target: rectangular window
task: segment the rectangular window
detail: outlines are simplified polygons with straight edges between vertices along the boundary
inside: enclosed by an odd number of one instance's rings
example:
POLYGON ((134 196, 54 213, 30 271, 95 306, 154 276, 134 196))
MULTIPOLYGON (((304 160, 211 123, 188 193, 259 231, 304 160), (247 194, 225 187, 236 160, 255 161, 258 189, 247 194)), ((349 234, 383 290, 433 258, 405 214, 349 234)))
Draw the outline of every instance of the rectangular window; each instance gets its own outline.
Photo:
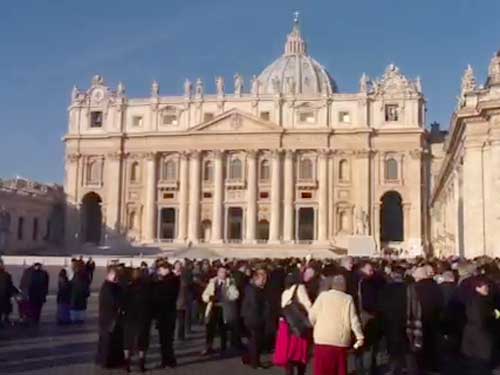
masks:
POLYGON ((32 237, 33 241, 37 241, 38 239, 38 218, 34 218, 33 221, 33 230, 32 237))
POLYGON ((395 104, 389 104, 385 106, 385 121, 388 122, 394 122, 399 121, 399 105, 395 104))
POLYGON ((204 122, 206 122, 210 121, 214 118, 214 114, 210 112, 206 112, 208 113, 204 113, 204 122))
POLYGON ((204 192, 203 194, 203 198, 212 198, 212 193, 210 192, 204 192))
POLYGON ((93 111, 91 112, 90 127, 93 128, 101 128, 103 124, 103 112, 101 111, 93 111))
POLYGON ((304 199, 311 199, 312 197, 312 193, 310 192, 302 192, 301 194, 301 198, 304 199))
POLYGON ((173 199, 174 197, 174 193, 164 193, 163 196, 164 199, 173 199))
POLYGON ((299 120, 301 123, 305 123, 312 124, 316 122, 315 116, 314 112, 310 111, 306 111, 308 112, 300 112, 299 115, 299 120))
POLYGON ((178 118, 176 114, 167 114, 163 116, 163 122, 162 120, 163 125, 175 126, 178 125, 178 118))
POLYGON ((260 198, 263 199, 268 199, 269 197, 269 193, 267 192, 261 192, 260 194, 260 198))
POLYGON ((24 219, 23 217, 19 217, 18 222, 17 234, 17 238, 18 240, 22 240, 23 239, 24 229, 24 219))
POLYGON ((270 121, 270 112, 268 111, 263 111, 261 112, 260 113, 260 118, 265 121, 270 121))
POLYGON ((345 111, 341 111, 340 113, 339 111, 339 122, 342 123, 351 123, 351 119, 350 112, 345 111))
POLYGON ((133 116, 132 121, 132 126, 135 127, 142 127, 143 125, 143 117, 141 116, 133 116))

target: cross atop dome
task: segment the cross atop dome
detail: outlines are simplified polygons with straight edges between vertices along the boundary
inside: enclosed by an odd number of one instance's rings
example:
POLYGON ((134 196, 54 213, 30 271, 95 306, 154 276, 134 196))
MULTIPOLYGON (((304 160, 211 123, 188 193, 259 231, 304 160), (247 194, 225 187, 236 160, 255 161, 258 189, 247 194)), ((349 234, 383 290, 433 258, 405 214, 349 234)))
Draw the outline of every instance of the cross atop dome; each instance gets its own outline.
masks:
POLYGON ((303 39, 301 34, 299 22, 299 17, 300 13, 297 11, 294 13, 293 26, 292 30, 290 34, 288 34, 287 41, 285 45, 285 55, 307 55, 307 44, 303 39))

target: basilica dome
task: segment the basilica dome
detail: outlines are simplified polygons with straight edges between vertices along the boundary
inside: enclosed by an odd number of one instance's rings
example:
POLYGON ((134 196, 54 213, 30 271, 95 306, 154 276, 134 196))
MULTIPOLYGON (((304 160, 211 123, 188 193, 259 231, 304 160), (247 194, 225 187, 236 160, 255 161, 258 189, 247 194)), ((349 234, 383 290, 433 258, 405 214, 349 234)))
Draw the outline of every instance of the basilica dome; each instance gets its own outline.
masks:
POLYGON ((258 77, 260 93, 265 94, 274 94, 316 96, 327 95, 337 91, 335 82, 325 68, 308 54, 307 49, 307 45, 301 34, 297 16, 294 21, 293 29, 287 38, 284 54, 267 67, 258 77))

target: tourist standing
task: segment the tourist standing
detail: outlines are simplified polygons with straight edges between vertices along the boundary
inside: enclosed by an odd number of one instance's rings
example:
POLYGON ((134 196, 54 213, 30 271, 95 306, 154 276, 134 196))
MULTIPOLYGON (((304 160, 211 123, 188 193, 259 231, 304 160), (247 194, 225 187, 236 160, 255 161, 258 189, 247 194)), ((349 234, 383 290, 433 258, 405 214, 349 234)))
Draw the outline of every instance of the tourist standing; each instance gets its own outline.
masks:
POLYGON ((492 363, 494 348, 494 338, 495 313, 493 301, 490 291, 489 281, 484 278, 480 278, 475 281, 475 293, 466 307, 466 324, 464 329, 461 348, 466 360, 467 375, 490 375, 492 372, 492 363))
POLYGON ((83 262, 77 261, 75 271, 71 283, 71 288, 70 311, 71 323, 80 324, 85 321, 88 297, 90 296, 90 279, 83 262))
POLYGON ((217 277, 211 278, 202 295, 203 301, 207 304, 205 310, 206 332, 206 347, 202 354, 207 355, 213 353, 213 342, 216 334, 220 337, 221 349, 221 353, 225 352, 227 348, 227 331, 229 326, 237 319, 236 312, 236 302, 239 296, 238 290, 232 279, 228 275, 227 270, 224 266, 220 266, 217 271, 217 277))
POLYGON ((321 293, 311 308, 309 315, 310 320, 313 325, 314 349, 314 375, 347 375, 347 360, 348 350, 351 344, 351 337, 353 333, 356 339, 355 348, 363 346, 364 337, 353 299, 349 294, 345 293, 346 287, 346 283, 345 278, 341 275, 335 275, 332 280, 332 289, 321 293))
POLYGON ((137 352, 139 356, 139 367, 141 372, 146 372, 146 352, 149 346, 152 315, 152 292, 151 285, 148 280, 147 276, 141 268, 137 268, 132 271, 131 277, 131 281, 124 293, 123 312, 124 347, 125 367, 126 371, 130 373, 131 357, 132 353, 137 352))
POLYGON ((266 333, 266 324, 271 318, 270 305, 266 294, 265 287, 267 280, 267 272, 263 269, 258 269, 254 274, 250 283, 245 290, 245 296, 242 305, 242 315, 248 335, 248 351, 246 356, 244 356, 243 362, 254 368, 265 367, 267 366, 261 363, 260 356, 265 343, 266 333))
MULTIPOLYGON (((275 360, 275 365, 279 365, 285 367, 286 375, 304 375, 308 361, 309 351, 309 341, 311 332, 302 336, 295 335, 286 319, 282 317, 279 322, 278 334, 274 356, 275 360)), ((289 273, 285 280, 285 289, 281 296, 281 305, 282 309, 293 303, 298 303, 302 308, 304 314, 304 318, 308 321, 308 316, 312 305, 305 288, 300 279, 300 275, 289 273)))
POLYGON ((117 271, 113 268, 109 268, 104 282, 99 293, 99 303, 98 328, 99 332, 98 347, 96 362, 101 366, 105 368, 113 368, 122 366, 124 357, 123 344, 123 331, 121 319, 121 315, 123 299, 123 294, 120 286, 118 283, 117 271))
POLYGON ((21 289, 27 298, 28 305, 27 308, 28 318, 29 322, 35 325, 38 325, 40 320, 41 312, 43 306, 46 301, 46 297, 48 293, 49 281, 49 275, 42 267, 41 263, 36 262, 32 267, 25 270, 21 279, 21 289))
POLYGON ((174 338, 177 315, 177 302, 180 285, 179 277, 175 276, 172 271, 171 265, 164 261, 158 264, 157 269, 157 279, 154 283, 153 288, 153 311, 156 321, 160 340, 161 360, 161 367, 175 367, 177 363, 173 347, 174 338))
POLYGON ((62 325, 71 323, 70 311, 71 293, 71 284, 67 276, 67 273, 65 269, 61 269, 58 276, 57 306, 57 323, 62 325))

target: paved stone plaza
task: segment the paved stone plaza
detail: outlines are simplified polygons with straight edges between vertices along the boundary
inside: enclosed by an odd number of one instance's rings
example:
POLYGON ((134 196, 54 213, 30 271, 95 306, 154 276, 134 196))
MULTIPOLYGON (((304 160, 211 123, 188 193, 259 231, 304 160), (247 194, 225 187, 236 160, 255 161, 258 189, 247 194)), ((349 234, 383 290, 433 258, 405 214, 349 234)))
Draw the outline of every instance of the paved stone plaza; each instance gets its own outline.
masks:
MULTIPOLYGON (((42 322, 39 328, 16 327, 0 331, 0 374, 60 375, 82 374, 123 374, 124 370, 102 370, 94 365, 97 336, 97 295, 93 294, 89 301, 88 320, 85 325, 60 327, 54 323, 55 309, 55 297, 51 296, 44 309, 42 322)), ((238 374, 252 374, 252 370, 241 365, 239 357, 233 356, 221 360, 217 357, 203 357, 199 355, 203 349, 203 331, 198 327, 192 335, 185 342, 176 344, 176 352, 178 357, 179 367, 175 369, 161 370, 153 370, 149 373, 194 374, 218 374, 222 371, 238 374)), ((155 367, 159 362, 158 338, 153 329, 152 346, 148 359, 149 367, 155 367)), ((267 374, 276 374, 280 373, 279 369, 268 370, 267 374)))

